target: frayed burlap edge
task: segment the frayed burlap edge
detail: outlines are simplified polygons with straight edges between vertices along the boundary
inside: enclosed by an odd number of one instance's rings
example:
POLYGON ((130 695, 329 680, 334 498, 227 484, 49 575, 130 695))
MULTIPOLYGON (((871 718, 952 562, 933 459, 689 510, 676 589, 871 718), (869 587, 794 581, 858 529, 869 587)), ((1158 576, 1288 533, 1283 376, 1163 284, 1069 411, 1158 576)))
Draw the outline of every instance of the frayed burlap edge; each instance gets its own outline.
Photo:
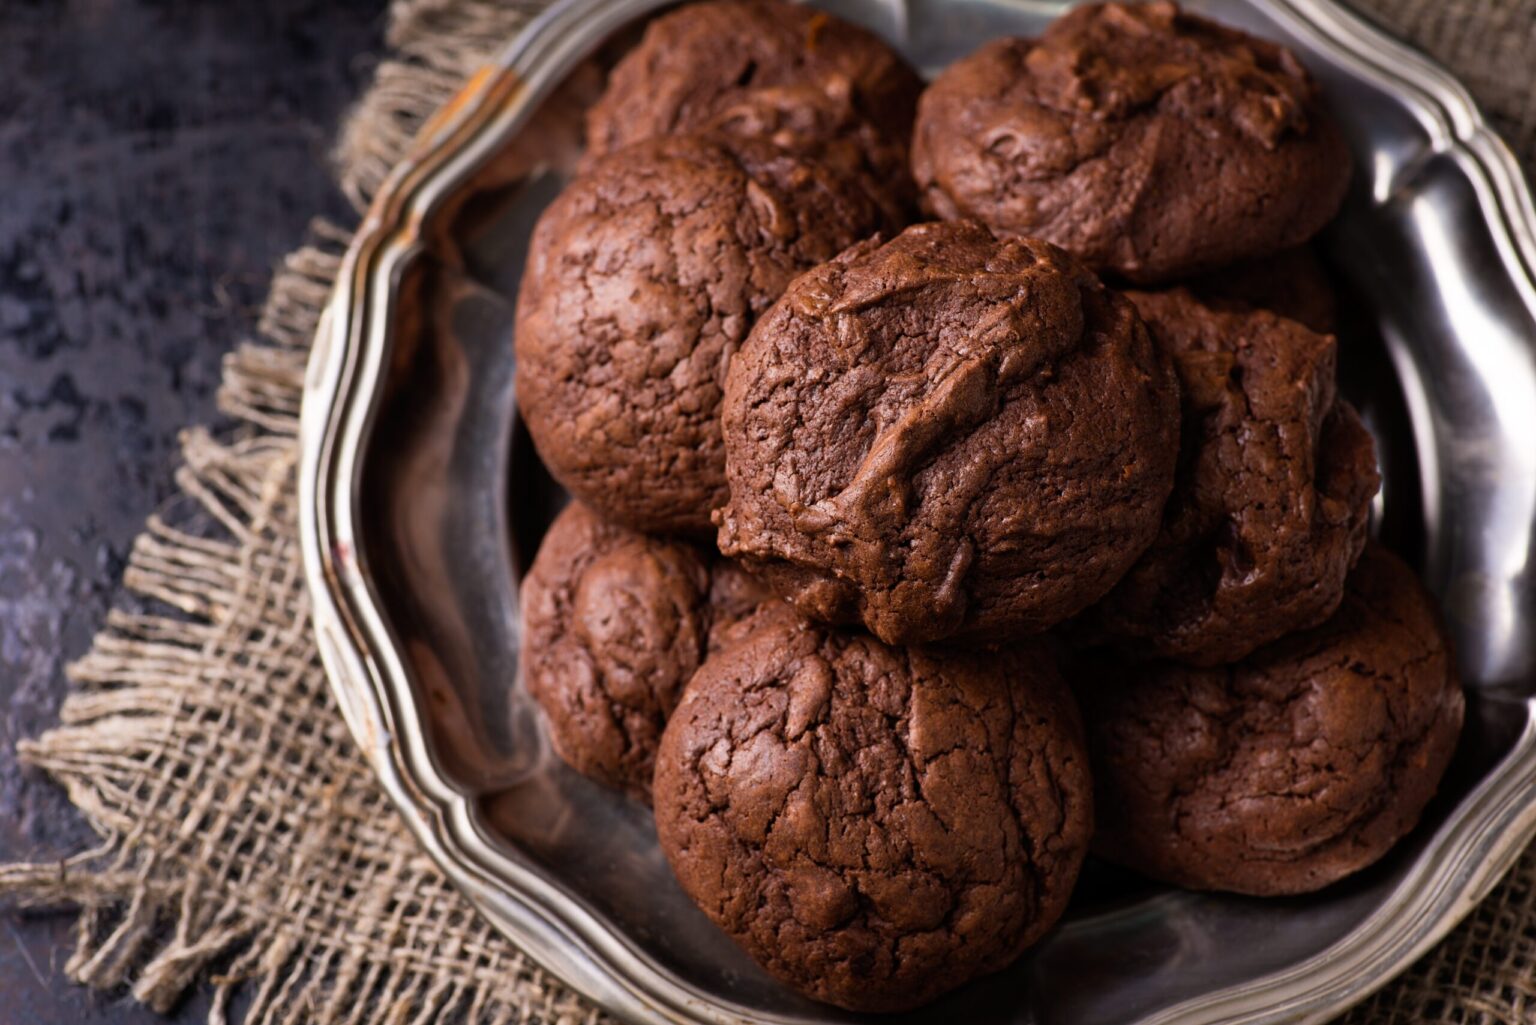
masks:
MULTIPOLYGON (((227 361, 219 403, 238 426, 217 438, 203 429, 187 432, 178 484, 218 531, 190 533, 156 516, 135 546, 124 581, 130 589, 178 611, 179 616, 114 612, 88 655, 75 665, 59 727, 20 747, 25 760, 55 776, 103 839, 98 847, 61 862, 0 868, 0 895, 21 907, 78 908, 77 944, 64 969, 70 979, 102 990, 127 988, 136 999, 163 1011, 200 980, 214 988, 209 1022, 224 1023, 237 993, 245 994, 249 1025, 599 1022, 603 1017, 487 928, 414 845, 364 766, 332 701, 310 637, 293 508, 298 414, 306 354, 350 231, 317 221, 311 243, 284 262, 259 325, 260 342, 242 345, 227 361)), ((342 131, 337 157, 340 187, 361 212, 424 120, 524 20, 525 10, 484 0, 401 0, 392 6, 388 61, 342 131)), ((1536 1022, 1536 858, 1529 854, 1467 922, 1404 977, 1350 1015, 1349 1022, 1442 1022, 1472 1025, 1536 1022)), ((1505 70, 1524 39, 1536 39, 1532 0, 1519 0, 1484 20, 1502 44, 1459 24, 1456 52, 1447 52, 1442 15, 1418 0, 1369 0, 1367 5, 1466 75, 1483 98, 1528 158, 1533 144, 1533 94, 1486 72, 1492 52, 1505 70)), ((1451 3, 1470 18, 1478 3, 1451 3)))
MULTIPOLYGON (((163 1012, 201 980, 213 985, 209 1022, 224 1023, 238 992, 248 1001, 243 1018, 251 1024, 597 1023, 603 1016, 527 960, 484 924, 418 849, 367 772, 330 697, 310 634, 294 511, 298 418, 308 349, 351 231, 316 221, 310 244, 291 255, 277 273, 253 343, 242 344, 226 360, 219 402, 235 425, 217 437, 203 428, 185 432, 177 485, 198 511, 196 533, 154 516, 132 550, 124 585, 176 613, 112 613, 89 653, 69 670, 74 688, 60 711, 61 726, 18 746, 23 760, 55 777, 103 840, 97 848, 59 862, 0 867, 0 895, 19 908, 78 908, 76 946, 63 971, 72 980, 101 990, 127 988, 134 998, 163 1012)), ((387 40, 392 54, 347 122, 336 152, 339 184, 361 213, 422 122, 540 6, 461 0, 403 0, 392 5, 387 40)))

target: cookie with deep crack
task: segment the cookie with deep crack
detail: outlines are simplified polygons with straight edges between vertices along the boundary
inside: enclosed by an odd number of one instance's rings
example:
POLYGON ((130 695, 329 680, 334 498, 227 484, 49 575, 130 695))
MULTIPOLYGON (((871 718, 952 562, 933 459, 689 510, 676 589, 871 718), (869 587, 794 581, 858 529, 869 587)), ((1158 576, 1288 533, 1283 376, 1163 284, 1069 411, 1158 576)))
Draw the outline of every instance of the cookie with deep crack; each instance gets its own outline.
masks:
POLYGON ((799 278, 756 327, 729 372, 723 419, 731 502, 718 514, 720 550, 739 559, 800 611, 827 623, 862 623, 888 643, 923 643, 955 638, 996 644, 1048 629, 1104 595, 1154 538, 1172 482, 1177 451, 1178 391, 1171 366, 1156 348, 1130 303, 1053 245, 1029 239, 999 240, 979 224, 952 222, 914 226, 886 244, 864 243, 799 278))
POLYGON ((1350 154, 1313 81, 1292 51, 1159 3, 1084 5, 1058 18, 1038 40, 998 39, 946 68, 920 98, 912 149, 913 172, 926 209, 937 216, 978 218, 998 232, 1042 237, 1062 246, 1092 267, 1143 283, 1166 281, 1293 247, 1315 234, 1338 211, 1350 176, 1350 154))
POLYGON ((1002 968, 1042 935, 1062 913, 1077 875, 1091 831, 1091 790, 1077 712, 1047 652, 1032 647, 991 655, 891 648, 870 637, 783 618, 709 659, 694 679, 663 737, 656 773, 656 822, 662 848, 684 888, 706 914, 777 978, 814 998, 860 1011, 893 1011, 916 1006, 970 979, 1002 968))
POLYGON ((641 41, 613 67, 605 93, 586 115, 588 155, 601 155, 646 138, 719 129, 752 131, 792 147, 863 166, 871 173, 870 185, 904 201, 912 194, 906 154, 921 80, 909 64, 874 34, 808 5, 767 0, 710 0, 683 6, 650 22, 641 41))
POLYGON ((1073 672, 1089 729, 1098 799, 1095 851, 1104 857, 1178 886, 1259 895, 1295 894, 1317 890, 1374 862, 1414 827, 1437 787, 1455 749, 1463 717, 1463 697, 1433 603, 1408 567, 1384 549, 1371 545, 1350 577, 1344 602, 1325 625, 1283 639, 1230 666, 1202 669, 1166 662, 1135 665, 1088 659, 1073 672))
POLYGON ((1183 409, 1179 469, 1157 538, 1108 595, 1081 618, 1080 635, 1112 643, 1134 656, 1172 658, 1204 666, 1230 662, 1290 632, 1318 625, 1334 611, 1343 595, 1346 576, 1365 544, 1370 502, 1380 483, 1372 438, 1349 403, 1335 397, 1336 340, 1268 312, 1211 309, 1182 288, 1160 293, 1128 292, 1159 346, 1171 356, 1180 377, 1183 409))
POLYGON ((795 276, 888 225, 879 206, 862 188, 830 168, 758 140, 680 136, 652 140, 608 155, 572 182, 542 215, 531 240, 519 297, 515 334, 517 404, 541 457, 557 481, 607 518, 647 532, 700 534, 709 530, 711 510, 727 498, 718 410, 728 364, 754 322, 795 276))
POLYGON ((552 524, 522 585, 523 630, 520 657, 524 683, 544 711, 552 746, 562 759, 582 774, 648 802, 656 747, 667 719, 685 687, 708 653, 735 635, 769 598, 766 591, 738 568, 689 543, 643 535, 606 522, 578 503, 571 503, 552 524))

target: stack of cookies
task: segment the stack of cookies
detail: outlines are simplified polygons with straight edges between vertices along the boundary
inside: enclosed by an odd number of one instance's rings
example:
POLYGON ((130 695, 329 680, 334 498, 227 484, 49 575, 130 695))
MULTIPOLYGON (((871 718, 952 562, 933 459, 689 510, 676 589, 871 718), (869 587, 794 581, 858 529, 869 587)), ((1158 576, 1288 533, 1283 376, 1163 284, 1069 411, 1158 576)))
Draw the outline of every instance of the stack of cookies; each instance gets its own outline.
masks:
POLYGON ((1157 3, 1076 7, 1035 40, 999 39, 945 70, 929 85, 875 35, 808 8, 764 0, 709 0, 662 15, 612 71, 606 95, 588 112, 585 165, 536 226, 523 279, 515 338, 520 412, 547 467, 576 499, 553 524, 523 585, 523 680, 545 712, 554 750, 577 771, 653 805, 659 842, 686 893, 772 974, 809 996, 858 1011, 905 1010, 1012 961, 1062 915, 1087 851, 1183 887, 1263 895, 1315 891, 1373 862, 1416 825, 1457 744, 1463 699, 1433 604, 1405 564, 1366 539, 1378 478, 1372 437, 1336 390, 1333 295, 1307 243, 1339 209, 1350 176, 1349 155, 1314 83, 1290 51, 1157 3))

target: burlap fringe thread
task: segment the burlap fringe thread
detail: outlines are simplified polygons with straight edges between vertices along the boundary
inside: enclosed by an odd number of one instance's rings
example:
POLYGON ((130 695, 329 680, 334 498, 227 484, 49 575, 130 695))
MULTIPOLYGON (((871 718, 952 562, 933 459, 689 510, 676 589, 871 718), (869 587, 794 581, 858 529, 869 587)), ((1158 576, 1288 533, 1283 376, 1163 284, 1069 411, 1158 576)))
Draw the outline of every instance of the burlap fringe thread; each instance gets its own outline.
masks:
MULTIPOLYGON (((128 588, 180 612, 181 616, 114 613, 89 654, 71 669, 76 688, 61 709, 62 725, 20 748, 26 761, 53 774, 103 838, 100 847, 58 863, 0 868, 0 894, 19 906, 78 908, 77 946, 64 969, 69 978, 104 991, 126 986, 137 1000, 164 1011, 200 979, 214 986, 209 1022, 224 1025, 236 992, 249 995, 248 1025, 595 1023, 607 1020, 490 930, 418 850, 369 776, 332 702, 310 637, 294 520, 295 441, 306 353, 350 233, 318 222, 312 244, 290 256, 276 277, 259 329, 262 342, 244 344, 227 359, 220 400, 239 427, 219 440, 203 429, 187 432, 178 485, 221 533, 213 538, 154 517, 133 551, 125 579, 128 588)), ((427 115, 522 23, 530 9, 478 0, 398 0, 387 40, 394 53, 344 129, 338 152, 341 185, 362 211, 427 115)), ((1536 859, 1530 856, 1450 940, 1348 1020, 1481 1024, 1536 1022, 1536 859)))
MULTIPOLYGON (((26 762, 52 773, 101 836, 101 846, 59 863, 0 867, 0 893, 16 906, 78 908, 77 947, 64 968, 68 978, 104 991, 127 986, 135 999, 164 1012, 198 980, 212 981, 211 1023, 225 1023, 237 991, 250 998, 242 1018, 251 1025, 328 1025, 533 1022, 566 1025, 604 1021, 602 1015, 542 972, 485 925, 420 853, 367 773, 331 700, 310 635, 294 517, 297 420, 307 351, 351 232, 319 221, 311 244, 291 255, 276 275, 255 342, 242 345, 226 360, 219 404, 237 426, 219 439, 201 429, 186 432, 178 486, 218 531, 188 531, 156 515, 134 547, 124 579, 127 587, 182 614, 112 614, 89 654, 70 669, 75 688, 61 710, 61 726, 19 747, 26 762)), ((423 120, 491 53, 508 40, 534 8, 470 0, 404 0, 393 5, 387 42, 396 56, 377 68, 375 85, 349 119, 336 153, 343 191, 363 211, 423 120)))

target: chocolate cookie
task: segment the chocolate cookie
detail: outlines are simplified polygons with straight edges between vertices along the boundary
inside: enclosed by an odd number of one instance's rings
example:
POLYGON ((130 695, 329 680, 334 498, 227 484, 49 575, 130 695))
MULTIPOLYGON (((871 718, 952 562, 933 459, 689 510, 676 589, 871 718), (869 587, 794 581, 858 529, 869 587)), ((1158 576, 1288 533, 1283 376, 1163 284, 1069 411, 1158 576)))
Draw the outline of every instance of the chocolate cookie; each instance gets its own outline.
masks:
POLYGON ((798 279, 754 330, 729 372, 723 420, 731 501, 717 516, 720 544, 804 613, 830 623, 862 622, 889 644, 958 638, 995 643, 1048 628, 1103 596, 1153 540, 1173 480, 1178 426, 1177 381, 1131 306, 1058 248, 1032 239, 1001 241, 973 222, 914 226, 887 244, 864 243, 798 279))
POLYGON ((710 510, 727 498, 718 408, 728 362, 758 315, 770 305, 794 276, 885 226, 879 207, 861 188, 827 167, 755 140, 678 136, 644 142, 604 157, 573 182, 545 211, 533 234, 521 287, 516 322, 517 400, 535 445, 551 472, 570 492, 610 519, 643 531, 703 533, 710 528, 710 510))
POLYGON ((1186 284, 1202 302, 1217 308, 1267 310, 1295 321, 1320 334, 1334 334, 1337 329, 1337 301, 1333 287, 1322 265, 1309 246, 1299 246, 1271 256, 1233 265, 1192 279, 1186 284))
POLYGON ((1078 690, 1089 726, 1098 798, 1095 852, 1176 886, 1263 895, 1292 894, 1316 890, 1376 861, 1415 825, 1452 757, 1463 718, 1463 697, 1430 599, 1404 563, 1373 544, 1352 573, 1343 603, 1328 623, 1270 645, 1236 665, 1201 670, 1168 662, 1126 666, 1097 659, 1080 669, 1078 690))
POLYGON ((1180 378, 1184 412, 1178 475, 1157 538, 1106 598, 1083 616, 1084 634, 1115 643, 1131 655, 1175 658, 1203 666, 1232 661, 1285 634, 1323 622, 1340 603, 1347 574, 1365 544, 1370 502, 1380 483, 1373 442, 1349 403, 1335 399, 1336 341, 1266 311, 1234 312, 1212 310, 1181 289, 1160 293, 1129 293, 1159 346, 1172 357, 1180 378))
POLYGON ((524 623, 520 658, 524 683, 546 714, 551 742, 562 759, 583 774, 649 802, 654 754, 663 728, 682 691, 709 651, 768 599, 766 593, 737 568, 687 543, 645 536, 604 522, 584 506, 573 502, 553 523, 521 588, 524 623))
POLYGON ((1268 254, 1305 242, 1334 215, 1343 198, 1350 172, 1350 155, 1312 80, 1290 50, 1184 13, 1171 3, 1089 5, 1074 9, 1054 22, 1039 40, 997 39, 946 69, 921 96, 913 142, 913 171, 927 210, 944 218, 975 217, 1001 233, 1043 237, 1062 246, 1097 270, 1113 271, 1139 283, 1169 280, 1268 254))
POLYGON ((918 1005, 974 977, 1002 968, 1047 930, 1066 907, 1091 831, 1091 790, 1078 716, 1047 652, 1025 649, 991 656, 890 648, 864 635, 839 632, 798 620, 782 620, 708 660, 695 678, 663 736, 656 772, 656 823, 661 846, 685 890, 713 920, 778 979, 819 1000, 855 1010, 893 1011, 918 1005))
POLYGON ((758 0, 713 0, 685 5, 650 22, 641 42, 613 68, 606 92, 587 114, 588 152, 599 155, 647 138, 712 129, 742 118, 798 146, 842 148, 839 140, 852 140, 867 150, 864 158, 900 191, 909 192, 906 156, 921 79, 899 55, 872 33, 806 5, 758 0))

